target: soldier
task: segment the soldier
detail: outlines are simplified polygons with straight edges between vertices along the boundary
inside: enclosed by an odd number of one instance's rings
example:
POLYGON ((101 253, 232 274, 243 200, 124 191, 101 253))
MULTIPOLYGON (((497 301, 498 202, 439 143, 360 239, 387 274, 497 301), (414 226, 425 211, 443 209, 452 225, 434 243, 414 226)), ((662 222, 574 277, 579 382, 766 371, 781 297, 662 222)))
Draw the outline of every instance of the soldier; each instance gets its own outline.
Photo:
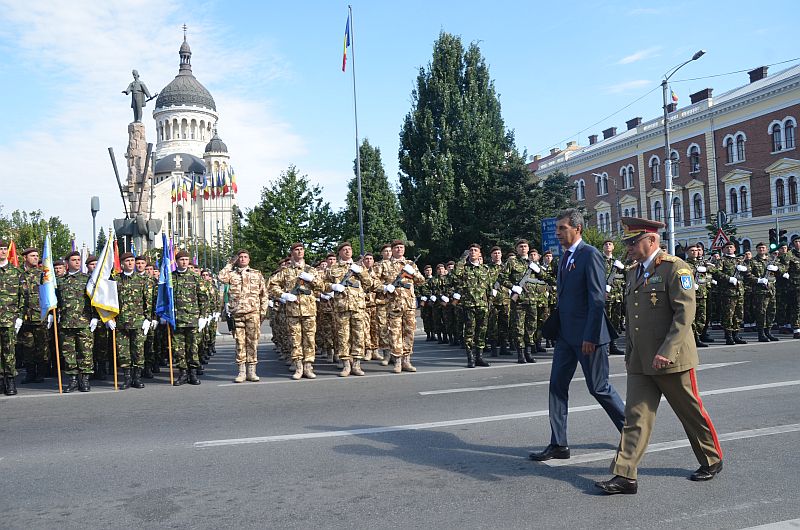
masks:
POLYGON ((24 261, 19 281, 21 291, 23 315, 22 314, 23 324, 18 335, 17 340, 21 347, 21 354, 26 370, 26 375, 22 383, 39 383, 43 381, 49 367, 47 330, 52 327, 53 317, 52 313, 48 314, 45 321, 42 321, 39 297, 39 287, 41 283, 42 270, 38 267, 39 261, 39 252, 33 248, 26 248, 22 253, 24 261))
POLYGON ((792 307, 790 300, 792 292, 792 286, 788 272, 790 262, 792 255, 788 249, 788 244, 785 240, 780 242, 776 251, 776 261, 781 269, 781 273, 776 279, 776 321, 780 331, 786 333, 792 331, 785 329, 790 326, 792 307))
MULTIPOLYGON (((203 339, 203 352, 207 363, 208 359, 216 353, 215 347, 219 318, 221 314, 221 297, 219 289, 210 270, 204 268, 201 272, 201 276, 207 288, 209 299, 209 322, 205 328, 203 339)), ((262 321, 266 318, 266 314, 262 317, 262 321)))
POLYGON ((188 252, 181 250, 175 254, 177 267, 173 275, 173 292, 176 320, 172 343, 175 356, 175 361, 179 369, 179 376, 173 381, 174 386, 180 386, 186 383, 197 385, 201 384, 197 371, 200 365, 196 340, 198 330, 202 330, 208 324, 204 317, 208 312, 208 300, 199 275, 190 269, 190 256, 188 252))
POLYGON ((240 249, 235 256, 218 274, 219 281, 229 286, 228 310, 234 321, 234 337, 236 345, 236 362, 239 374, 234 378, 234 383, 242 383, 246 380, 256 382, 260 380, 256 373, 257 357, 257 348, 260 337, 260 326, 267 316, 268 306, 268 294, 266 281, 260 271, 249 267, 250 257, 248 249, 240 249))
POLYGON ((60 352, 65 362, 65 373, 70 376, 67 387, 63 390, 66 394, 77 389, 83 392, 90 392, 89 376, 93 371, 92 349, 93 345, 93 333, 98 324, 98 320, 94 315, 90 299, 86 292, 86 285, 89 278, 87 274, 81 272, 81 256, 76 250, 67 255, 68 272, 57 283, 60 352))
POLYGON ((135 258, 131 252, 124 252, 120 257, 122 272, 116 275, 118 298, 120 311, 116 318, 106 322, 107 329, 115 331, 116 337, 118 366, 122 369, 123 377, 119 389, 123 390, 129 387, 140 389, 145 387, 141 380, 144 363, 144 348, 145 338, 149 332, 153 310, 152 292, 149 281, 135 270, 135 258))
POLYGON ((701 340, 701 334, 705 328, 707 311, 707 296, 711 273, 709 271, 709 267, 701 258, 702 248, 695 244, 691 244, 687 249, 687 257, 686 262, 692 270, 694 279, 696 304, 695 318, 692 324, 695 342, 696 347, 708 347, 708 344, 701 340))
MULTIPOLYGON (((379 346, 383 359, 380 364, 387 367, 391 359, 390 350, 390 344, 388 326, 387 294, 380 290, 375 291, 376 311, 375 318, 372 324, 378 331, 379 346)), ((381 263, 390 259, 392 252, 391 245, 387 243, 381 246, 380 250, 381 258, 381 262, 377 263, 373 266, 372 273, 374 277, 377 273, 381 263)))
POLYGON ((391 258, 380 263, 376 275, 378 280, 374 287, 375 291, 385 293, 387 300, 388 332, 390 339, 391 352, 394 363, 393 373, 400 373, 404 370, 416 373, 416 369, 411 363, 411 358, 413 351, 414 332, 416 323, 414 286, 423 284, 425 280, 413 261, 405 259, 405 243, 401 240, 394 240, 391 244, 391 258))
POLYGON ((481 248, 477 243, 473 243, 468 249, 468 255, 456 265, 453 273, 461 298, 459 302, 464 312, 464 343, 467 353, 467 368, 473 368, 477 366, 486 367, 491 365, 483 359, 490 293, 492 286, 492 275, 490 269, 481 262, 481 248))
POLYGON ((445 293, 447 282, 447 270, 443 263, 436 264, 436 275, 430 280, 430 288, 429 301, 432 306, 432 316, 434 332, 439 344, 448 344, 448 332, 444 318, 444 308, 446 304, 442 297, 449 300, 445 293))
POLYGON ((507 261, 501 274, 501 285, 512 291, 511 298, 511 318, 510 333, 517 351, 518 363, 536 363, 532 349, 536 333, 537 307, 534 302, 532 281, 541 270, 537 263, 531 262, 528 258, 529 242, 525 239, 518 239, 515 244, 516 255, 507 261))
POLYGON ((507 344, 510 307, 510 300, 507 289, 499 283, 499 276, 503 269, 502 256, 502 249, 498 246, 493 246, 490 252, 491 261, 488 265, 492 281, 492 285, 487 327, 487 339, 490 345, 492 357, 498 357, 498 343, 500 346, 499 355, 508 355, 507 344))
POLYGON ((5 395, 16 395, 16 357, 15 348, 16 336, 23 324, 22 316, 24 312, 23 299, 21 295, 20 269, 12 265, 8 260, 8 252, 9 242, 0 239, 0 376, 3 380, 0 380, 5 395))
POLYGON ((434 336, 433 321, 433 311, 432 304, 428 301, 431 294, 431 289, 430 284, 433 277, 433 270, 431 265, 426 265, 423 270, 423 275, 427 281, 419 287, 418 291, 420 312, 423 323, 424 332, 426 333, 426 342, 435 340, 434 336))
POLYGON ((727 345, 746 344, 745 340, 740 338, 739 333, 743 319, 743 282, 749 279, 749 270, 735 254, 735 246, 733 242, 727 242, 723 248, 723 255, 714 274, 721 292, 722 325, 724 330, 727 345))
POLYGON ((792 249, 787 251, 784 247, 784 251, 780 261, 784 264, 786 272, 781 275, 786 280, 788 280, 787 288, 787 307, 789 310, 789 321, 793 334, 793 338, 800 339, 800 237, 795 236, 792 241, 792 249))
MULTIPOLYGON (((542 269, 542 278, 547 285, 547 296, 548 302, 544 309, 538 312, 538 318, 537 335, 540 341, 542 332, 541 333, 542 326, 550 316, 557 303, 557 282, 558 262, 554 260, 552 251, 546 250, 542 256, 542 261, 540 265, 542 269)), ((549 339, 545 343, 545 348, 553 347, 549 339)))
POLYGON ((295 243, 290 246, 291 261, 275 275, 269 289, 269 294, 283 302, 285 306, 288 333, 290 341, 294 373, 291 379, 298 380, 304 376, 312 380, 316 377, 313 371, 316 349, 315 341, 316 329, 316 299, 314 292, 321 292, 324 286, 316 270, 304 261, 305 250, 302 243, 295 243))
MULTIPOLYGON (((608 239, 603 242, 603 256, 605 263, 606 285, 606 311, 613 327, 618 333, 622 331, 623 318, 624 314, 623 294, 625 281, 624 276, 625 266, 620 260, 614 257, 614 242, 608 239)), ((609 345, 609 355, 624 355, 624 351, 619 348, 613 339, 609 345)))
POLYGON ((360 363, 364 356, 365 311, 366 307, 365 291, 372 288, 372 280, 369 271, 352 261, 352 245, 348 242, 343 242, 337 247, 338 261, 327 268, 325 276, 325 290, 334 293, 332 300, 335 335, 335 349, 342 366, 339 377, 346 377, 352 374, 359 376, 365 375, 360 363))
POLYGON ((775 288, 776 276, 780 269, 775 260, 770 257, 765 243, 759 242, 756 246, 757 255, 749 263, 751 279, 750 280, 753 298, 753 314, 758 334, 759 342, 778 341, 776 337, 772 336, 770 331, 774 320, 776 308, 775 301, 775 288))
MULTIPOLYGON (((549 297, 550 291, 550 286, 548 282, 555 282, 555 276, 552 275, 553 271, 550 271, 551 275, 548 277, 543 267, 538 278, 533 279, 532 295, 532 299, 536 306, 536 311, 537 317, 536 328, 535 343, 532 347, 538 353, 545 353, 546 349, 542 344, 541 327, 545 321, 549 316, 549 307, 550 301, 549 297)), ((537 248, 529 250, 529 260, 541 267, 541 256, 537 248)))
POLYGON ((156 332, 158 321, 155 317, 155 308, 157 301, 157 281, 154 277, 154 268, 153 264, 149 263, 144 255, 136 256, 135 263, 136 271, 145 281, 151 301, 151 314, 147 316, 150 320, 150 325, 148 331, 145 335, 144 350, 144 366, 140 377, 152 380, 154 371, 160 371, 155 356, 156 332))

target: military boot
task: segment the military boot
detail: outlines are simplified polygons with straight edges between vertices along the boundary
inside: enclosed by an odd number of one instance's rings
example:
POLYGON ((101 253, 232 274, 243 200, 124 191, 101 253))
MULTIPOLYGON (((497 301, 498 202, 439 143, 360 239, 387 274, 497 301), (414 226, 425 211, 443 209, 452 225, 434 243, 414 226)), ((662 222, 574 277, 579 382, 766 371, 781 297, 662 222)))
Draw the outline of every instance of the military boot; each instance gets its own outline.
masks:
POLYGON ((187 370, 182 368, 180 368, 178 377, 174 379, 173 385, 176 386, 180 386, 188 382, 187 370))
POLYGON ((534 347, 530 345, 526 345, 524 351, 525 359, 527 363, 535 363, 536 361, 533 355, 533 353, 534 347))
POLYGON ((78 379, 77 375, 70 375, 66 387, 62 388, 64 393, 69 393, 74 391, 78 389, 78 379))
POLYGON ((35 383, 37 377, 36 375, 37 367, 36 363, 25 363, 26 374, 24 378, 21 382, 21 384, 26 384, 35 383))
POLYGON ((198 378, 197 371, 194 367, 189 369, 188 380, 189 384, 194 385, 200 385, 201 383, 200 379, 198 378))
POLYGON ((202 364, 195 369, 198 376, 199 375, 204 375, 204 370, 202 366, 202 364))
POLYGON ((402 372, 402 358, 399 356, 393 356, 393 373, 394 373, 398 374, 402 372))
POLYGON ((503 342, 501 342, 500 350, 499 354, 502 356, 507 355, 509 355, 509 352, 506 344, 504 340, 503 342))
POLYGON ((302 378, 304 370, 302 361, 299 359, 293 364, 294 370, 294 374, 293 372, 292 379, 295 380, 299 380, 302 378))
POLYGON ((498 351, 496 343, 495 344, 494 342, 490 344, 490 356, 494 358, 498 357, 498 351))
POLYGON ((739 336, 739 332, 738 331, 734 331, 732 335, 733 339, 736 344, 747 344, 747 341, 746 341, 739 336))
POLYGON ((365 374, 361 367, 360 361, 359 359, 355 359, 352 363, 351 373, 357 376, 361 376, 365 375, 365 374))
POLYGON ((700 336, 700 340, 705 343, 712 343, 716 341, 709 335, 707 330, 705 330, 700 336))
POLYGON ((81 373, 78 377, 78 388, 80 392, 88 392, 91 390, 89 378, 89 374, 81 373))
POLYGON ((708 344, 704 343, 700 338, 700 336, 696 333, 694 334, 696 347, 708 347, 708 344))
POLYGON ((473 351, 472 350, 468 350, 466 354, 467 356, 467 368, 473 368, 476 366, 475 363, 475 355, 473 351))
POLYGON ((378 349, 373 349, 372 352, 373 359, 377 360, 378 361, 382 361, 384 360, 384 356, 382 355, 378 349))
MULTIPOLYGON (((538 353, 546 353, 546 349, 542 346, 542 339, 538 338, 535 345, 536 351, 538 353)), ((612 340, 612 344, 614 344, 613 342, 612 340)))
POLYGON ((156 361, 152 362, 151 370, 152 374, 160 373, 161 371, 160 366, 160 362, 156 361))
POLYGON ((438 339, 438 344, 445 344, 447 343, 446 336, 445 334, 440 333, 437 335, 438 339))
POLYGON ((520 364, 525 364, 527 363, 526 356, 525 356, 523 348, 519 347, 517 349, 517 363, 520 364))
POLYGON ((131 372, 130 368, 122 368, 122 378, 119 384, 119 389, 122 390, 129 388, 131 385, 131 372))
POLYGON ((338 375, 341 377, 346 377, 350 375, 351 371, 351 362, 348 358, 347 360, 342 361, 342 368, 338 375))
POLYGON ((365 361, 369 361, 372 360, 372 350, 370 349, 366 349, 365 352, 363 360, 365 361))
POLYGON ((252 382, 257 382, 261 380, 256 373, 256 364, 248 364, 246 367, 246 380, 252 382))
POLYGON ((142 373, 141 377, 144 378, 148 379, 152 379, 154 378, 150 363, 146 363, 142 372, 142 373))
POLYGON ((131 384, 130 386, 133 388, 141 389, 145 387, 141 380, 142 369, 138 367, 133 367, 133 374, 131 384))
POLYGON ((770 328, 766 328, 765 327, 764 332, 767 338, 771 341, 779 341, 779 339, 771 334, 771 332, 770 328))
POLYGON ((474 356, 475 360, 475 365, 481 367, 489 367, 491 364, 483 359, 483 349, 479 348, 475 348, 475 352, 474 356))
POLYGON ((381 366, 387 366, 391 363, 392 359, 392 357, 391 353, 387 350, 383 350, 383 358, 381 362, 381 366))
POLYGON ((401 364, 401 369, 410 372, 415 372, 417 371, 416 367, 413 366, 410 361, 410 355, 405 355, 402 357, 401 364))
POLYGON ((733 335, 731 331, 725 330, 725 335, 726 345, 735 345, 736 343, 733 338, 733 335))
POLYGON ((309 379, 315 379, 316 375, 313 370, 313 364, 310 362, 305 362, 303 368, 303 376, 304 376, 309 379))
POLYGON ((770 340, 765 333, 765 330, 759 327, 758 332, 758 342, 770 342, 770 340))
POLYGON ((16 388, 15 376, 6 374, 4 377, 4 394, 9 396, 16 395, 18 392, 16 388))

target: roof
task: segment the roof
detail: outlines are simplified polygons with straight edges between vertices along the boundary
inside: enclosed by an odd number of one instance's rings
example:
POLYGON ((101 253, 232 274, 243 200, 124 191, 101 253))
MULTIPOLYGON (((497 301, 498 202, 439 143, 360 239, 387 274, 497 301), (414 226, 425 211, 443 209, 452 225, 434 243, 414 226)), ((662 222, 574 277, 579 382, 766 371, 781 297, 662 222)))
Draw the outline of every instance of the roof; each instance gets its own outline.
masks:
POLYGON ((208 143, 205 148, 205 153, 228 153, 228 149, 226 145, 220 138, 215 128, 214 133, 212 138, 208 143))
POLYGON ((202 159, 187 153, 171 153, 156 161, 155 166, 154 174, 158 175, 176 172, 202 174, 206 171, 205 163, 202 159))
POLYGON ((216 111, 215 102, 209 91, 195 78, 192 72, 190 58, 192 53, 185 37, 179 51, 180 61, 178 74, 159 94, 156 100, 155 109, 173 106, 193 106, 206 108, 216 111))

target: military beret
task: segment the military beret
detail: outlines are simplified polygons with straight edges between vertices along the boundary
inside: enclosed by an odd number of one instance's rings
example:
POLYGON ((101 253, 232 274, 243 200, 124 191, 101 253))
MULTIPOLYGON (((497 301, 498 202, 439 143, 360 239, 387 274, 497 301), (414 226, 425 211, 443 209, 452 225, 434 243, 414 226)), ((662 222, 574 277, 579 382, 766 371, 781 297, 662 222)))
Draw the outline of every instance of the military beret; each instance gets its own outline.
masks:
POLYGON ((176 253, 175 258, 177 260, 183 258, 190 258, 190 254, 186 251, 185 250, 181 250, 176 253))
POLYGON ((448 261, 446 265, 449 266, 451 265, 455 265, 455 261, 451 260, 449 261, 448 261))
POLYGON ((77 251, 72 251, 64 257, 65 260, 69 260, 72 257, 76 257, 74 256, 80 257, 80 253, 77 251))
POLYGON ((423 269, 424 270, 431 269, 433 268, 432 265, 428 264, 426 264, 423 269))
POLYGON ((0 247, 8 248, 10 243, 9 244, 9 240, 6 238, 0 238, 0 247))
POLYGON ((133 253, 129 252, 125 252, 121 254, 119 258, 120 260, 120 262, 124 261, 127 259, 133 259, 134 257, 133 253))
POLYGON ((22 253, 23 256, 25 256, 29 254, 29 253, 36 252, 38 253, 38 251, 36 248, 32 247, 27 247, 29 248, 24 249, 22 253))
POLYGON ((345 247, 351 247, 352 249, 352 245, 350 242, 346 241, 344 241, 339 244, 337 248, 337 252, 339 252, 345 247))
POLYGON ((372 253, 370 252, 368 252, 363 255, 363 258, 370 257, 374 257, 372 253))
POLYGON ((65 264, 64 260, 58 259, 53 262, 54 267, 55 266, 64 266, 65 264))
POLYGON ((788 242, 786 240, 782 240, 779 244, 779 247, 788 247, 788 242))
POLYGON ((767 246, 763 241, 758 243, 757 242, 756 247, 765 247, 767 246))
POLYGON ((142 261, 147 262, 148 260, 146 256, 142 254, 142 255, 137 256, 135 257, 135 261, 138 262, 142 261))
POLYGON ((471 243, 468 248, 478 248, 480 251, 481 247, 478 243, 471 243))
POLYGON ((326 254, 326 259, 331 258, 335 258, 337 257, 335 253, 331 252, 330 252, 326 254))
POLYGON ((438 263, 436 266, 437 269, 441 267, 441 268, 445 268, 445 265, 442 263, 438 263))
POLYGON ((237 251, 236 255, 237 257, 243 254, 247 254, 249 257, 249 251, 245 249, 241 249, 237 251))
POLYGON ((658 221, 653 221, 648 219, 633 217, 622 217, 621 220, 624 230, 622 237, 623 243, 631 242, 642 235, 650 233, 656 234, 665 227, 665 223, 658 221))
POLYGON ((607 243, 612 243, 613 245, 614 241, 610 239, 606 239, 603 241, 603 245, 605 245, 607 243))
POLYGON ((543 256, 546 255, 551 255, 552 257, 552 251, 548 249, 544 251, 543 256))
POLYGON ((97 262, 98 260, 98 258, 96 256, 89 254, 85 262, 88 266, 89 263, 97 262))
POLYGON ((392 241, 390 245, 393 248, 400 245, 405 246, 405 242, 404 241, 399 239, 396 239, 392 241))
POLYGON ((517 240, 516 241, 514 245, 516 247, 522 244, 529 245, 529 241, 527 239, 521 238, 517 240))
POLYGON ((384 244, 380 247, 380 251, 382 251, 387 248, 391 249, 392 244, 387 243, 385 244, 384 244))
POLYGON ((794 235, 791 240, 792 242, 792 243, 797 240, 800 239, 800 235, 794 235))
POLYGON ((300 247, 304 247, 304 245, 303 244, 299 242, 294 242, 290 247, 290 251, 293 251, 295 248, 300 247))
POLYGON ((492 247, 490 252, 493 252, 498 251, 502 252, 502 251, 501 247, 495 245, 495 246, 492 247))

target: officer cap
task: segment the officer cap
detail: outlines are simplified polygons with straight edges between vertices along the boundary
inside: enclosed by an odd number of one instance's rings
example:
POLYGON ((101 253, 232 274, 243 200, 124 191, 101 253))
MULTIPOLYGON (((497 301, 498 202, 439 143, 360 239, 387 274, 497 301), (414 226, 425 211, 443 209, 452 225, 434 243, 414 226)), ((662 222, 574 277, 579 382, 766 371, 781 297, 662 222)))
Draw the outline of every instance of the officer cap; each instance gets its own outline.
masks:
POLYGON ((175 257, 176 261, 182 258, 190 258, 190 254, 186 251, 185 250, 181 250, 176 253, 175 257))
POLYGON ((404 241, 399 239, 396 239, 391 242, 391 247, 393 248, 400 245, 405 246, 405 242, 404 241))
POLYGON ((87 265, 91 263, 97 262, 98 260, 97 256, 89 254, 85 262, 87 265))
POLYGON ((27 247, 29 248, 24 249, 22 253, 23 256, 27 256, 29 253, 36 252, 38 253, 38 250, 36 248, 32 247, 27 247))
POLYGON ((71 252, 65 256, 64 260, 68 260, 72 257, 76 256, 80 257, 80 253, 77 251, 73 251, 71 252))
POLYGON ((622 238, 623 243, 633 242, 636 239, 645 234, 652 233, 656 234, 665 227, 664 223, 647 219, 634 217, 622 217, 621 220, 624 230, 622 238))
POLYGON ((516 249, 516 247, 522 244, 529 245, 529 241, 528 240, 523 238, 518 238, 520 239, 517 239, 514 245, 516 249))
POLYGON ((294 242, 290 247, 290 252, 294 250, 295 248, 304 246, 303 244, 299 242, 294 242))
POLYGON ((352 244, 348 241, 344 241, 340 243, 337 248, 337 252, 340 252, 343 248, 347 247, 351 247, 352 249, 352 244))
POLYGON ((125 260, 130 258, 134 258, 134 257, 133 253, 129 252, 125 252, 121 254, 119 258, 121 263, 122 262, 125 261, 125 260))

